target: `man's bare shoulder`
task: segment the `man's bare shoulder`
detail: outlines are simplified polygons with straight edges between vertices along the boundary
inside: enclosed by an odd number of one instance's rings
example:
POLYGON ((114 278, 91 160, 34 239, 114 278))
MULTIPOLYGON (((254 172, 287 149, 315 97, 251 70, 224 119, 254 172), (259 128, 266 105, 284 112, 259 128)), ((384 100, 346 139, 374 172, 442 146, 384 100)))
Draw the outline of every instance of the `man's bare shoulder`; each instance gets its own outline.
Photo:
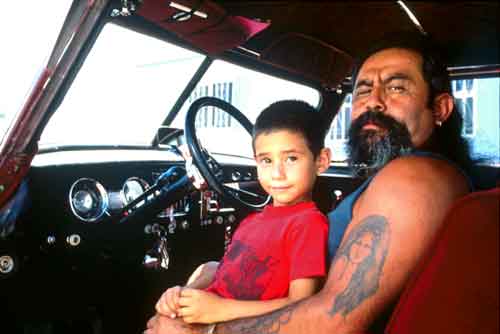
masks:
POLYGON ((399 227, 404 228, 416 224, 429 224, 436 227, 440 222, 454 201, 468 192, 468 183, 464 174, 452 164, 444 160, 426 157, 409 156, 396 159, 387 164, 376 176, 363 194, 355 207, 355 216, 359 219, 371 215, 381 215, 387 218, 389 222, 397 222, 399 227))
POLYGON ((416 156, 407 156, 398 158, 390 162, 379 172, 370 185, 370 192, 374 190, 379 194, 391 191, 399 191, 399 194, 416 195, 424 193, 429 198, 436 196, 450 196, 450 198, 455 198, 465 194, 469 191, 468 181, 462 171, 455 165, 445 160, 430 157, 416 156))

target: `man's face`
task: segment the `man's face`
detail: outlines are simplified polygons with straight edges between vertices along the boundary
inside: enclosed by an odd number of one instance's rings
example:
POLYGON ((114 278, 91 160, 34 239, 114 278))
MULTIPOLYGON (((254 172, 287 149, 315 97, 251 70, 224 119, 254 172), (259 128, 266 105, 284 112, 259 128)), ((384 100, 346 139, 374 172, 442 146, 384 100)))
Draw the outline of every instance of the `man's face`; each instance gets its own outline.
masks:
POLYGON ((265 191, 273 197, 273 205, 278 206, 291 205, 311 199, 312 190, 318 170, 318 165, 304 138, 300 133, 284 130, 279 130, 261 134, 255 139, 255 156, 259 181, 265 191))
POLYGON ((365 141, 361 144, 369 147, 383 139, 394 135, 400 138, 405 146, 422 147, 431 136, 434 126, 434 118, 431 110, 428 106, 428 87, 423 77, 421 56, 410 50, 393 48, 380 51, 369 57, 360 68, 353 93, 352 126, 357 133, 352 133, 365 141))

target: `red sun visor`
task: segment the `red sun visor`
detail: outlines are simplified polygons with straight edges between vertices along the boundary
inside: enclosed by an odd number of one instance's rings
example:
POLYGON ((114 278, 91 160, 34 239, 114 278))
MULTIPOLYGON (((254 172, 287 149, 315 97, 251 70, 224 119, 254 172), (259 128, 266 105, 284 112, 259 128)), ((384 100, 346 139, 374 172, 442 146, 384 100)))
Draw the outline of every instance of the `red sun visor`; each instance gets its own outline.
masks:
POLYGON ((210 1, 197 1, 189 0, 169 1, 145 0, 138 9, 136 13, 154 24, 174 33, 194 46, 205 51, 210 54, 217 54, 229 49, 242 45, 246 41, 254 35, 268 27, 269 24, 256 21, 239 16, 231 16, 220 6, 210 1))

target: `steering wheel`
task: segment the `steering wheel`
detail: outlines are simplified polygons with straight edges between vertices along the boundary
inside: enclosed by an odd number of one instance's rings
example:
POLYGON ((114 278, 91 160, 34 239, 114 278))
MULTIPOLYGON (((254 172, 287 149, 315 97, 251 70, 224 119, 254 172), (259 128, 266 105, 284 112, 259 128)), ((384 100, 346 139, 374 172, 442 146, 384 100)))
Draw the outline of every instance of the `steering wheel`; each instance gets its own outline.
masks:
MULTIPOLYGON (((252 134, 253 125, 239 110, 229 103, 217 98, 211 97, 202 97, 193 102, 187 112, 185 123, 185 132, 186 142, 194 163, 210 188, 214 190, 223 197, 234 205, 241 206, 248 209, 255 210, 261 210, 270 200, 270 196, 266 196, 249 191, 241 189, 239 182, 237 187, 231 187, 227 184, 235 184, 230 175, 225 175, 220 164, 201 146, 197 136, 195 124, 196 116, 201 109, 208 106, 216 107, 227 113, 239 122, 248 133, 252 134)), ((256 180, 247 180, 251 183, 256 184, 259 182, 256 180)))

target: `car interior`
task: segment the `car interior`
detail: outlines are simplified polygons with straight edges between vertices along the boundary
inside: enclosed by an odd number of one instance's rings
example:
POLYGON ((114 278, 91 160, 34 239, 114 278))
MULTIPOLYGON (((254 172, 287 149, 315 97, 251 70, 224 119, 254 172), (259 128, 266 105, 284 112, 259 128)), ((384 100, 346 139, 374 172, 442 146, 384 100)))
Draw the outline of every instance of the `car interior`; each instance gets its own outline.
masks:
POLYGON ((275 100, 303 99, 315 107, 329 127, 326 142, 334 152, 330 168, 319 177, 312 197, 325 214, 365 180, 350 171, 344 153, 352 85, 350 73, 357 57, 389 31, 410 30, 433 36, 447 51, 450 73, 464 119, 464 135, 475 149, 474 191, 452 207, 434 243, 408 283, 385 329, 384 333, 498 333, 500 141, 499 91, 500 65, 497 2, 328 1, 130 0, 72 1, 47 63, 0 143, 0 310, 3 333, 141 333, 154 311, 154 305, 165 288, 184 283, 199 264, 220 259, 240 221, 251 212, 260 209, 270 201, 258 183, 249 135, 258 112, 275 100), (193 180, 203 184, 202 190, 193 185, 193 180))

